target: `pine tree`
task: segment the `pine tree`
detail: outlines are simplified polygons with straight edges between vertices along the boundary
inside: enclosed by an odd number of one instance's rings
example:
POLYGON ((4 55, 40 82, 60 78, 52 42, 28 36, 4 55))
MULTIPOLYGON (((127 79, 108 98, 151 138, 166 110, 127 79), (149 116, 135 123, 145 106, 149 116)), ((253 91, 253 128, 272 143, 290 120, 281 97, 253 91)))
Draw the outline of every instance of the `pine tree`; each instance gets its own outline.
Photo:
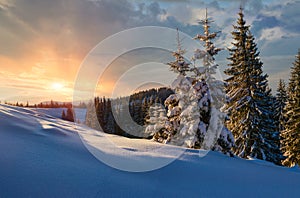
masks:
POLYGON ((178 73, 183 76, 186 76, 186 72, 190 71, 190 62, 189 64, 186 60, 185 62, 184 54, 186 53, 186 50, 182 49, 181 42, 179 36, 178 27, 177 29, 177 51, 174 51, 171 55, 175 57, 175 61, 167 63, 170 67, 170 70, 176 73, 178 73))
POLYGON ((76 121, 75 120, 74 117, 74 113, 73 109, 69 107, 68 109, 67 107, 67 112, 66 114, 64 110, 63 109, 62 115, 62 119, 65 120, 72 122, 76 121))
POLYGON ((180 122, 179 129, 175 135, 172 141, 177 145, 181 145, 186 146, 191 148, 195 147, 195 146, 198 141, 198 135, 197 133, 200 120, 200 113, 198 103, 198 99, 197 90, 194 88, 193 83, 194 79, 182 76, 177 77, 177 82, 173 83, 175 86, 175 92, 179 100, 178 103, 178 107, 180 108, 181 112, 179 116, 180 122))
POLYGON ((217 65, 214 62, 214 57, 221 49, 215 47, 211 41, 213 39, 217 36, 217 33, 209 33, 209 24, 211 21, 206 16, 205 20, 200 21, 204 28, 204 35, 198 35, 194 38, 204 42, 205 52, 198 49, 195 51, 195 55, 193 59, 194 63, 198 60, 202 60, 202 66, 192 68, 190 62, 186 61, 183 56, 186 52, 182 48, 178 31, 177 34, 177 50, 171 54, 175 57, 175 61, 168 63, 171 70, 178 74, 177 78, 173 81, 171 87, 175 93, 170 95, 165 101, 165 104, 168 109, 167 119, 164 130, 158 132, 154 135, 154 139, 160 142, 170 142, 173 144, 195 148, 200 148, 202 143, 204 142, 204 138, 211 139, 211 145, 203 148, 210 149, 212 144, 213 149, 221 151, 225 153, 230 153, 230 150, 234 142, 232 134, 225 127, 223 131, 219 126, 222 126, 222 123, 218 123, 217 119, 213 120, 216 122, 210 126, 215 127, 213 131, 222 131, 221 134, 214 134, 214 137, 206 133, 209 126, 211 112, 213 116, 219 116, 221 106, 215 107, 211 110, 211 96, 215 99, 220 98, 221 88, 224 83, 216 80, 213 76, 216 72, 217 65), (212 86, 212 92, 210 92, 207 82, 209 82, 212 86))
POLYGON ((195 64, 197 60, 202 60, 202 66, 198 67, 195 66, 192 70, 195 74, 194 77, 196 81, 194 84, 194 89, 196 90, 198 97, 198 105, 200 108, 200 122, 198 128, 198 144, 204 148, 209 149, 220 151, 226 154, 231 154, 231 148, 234 144, 234 139, 231 132, 227 128, 223 127, 218 129, 219 124, 215 123, 210 123, 212 116, 220 118, 213 121, 223 120, 222 119, 224 115, 220 111, 224 103, 225 95, 224 90, 224 83, 214 78, 218 65, 214 63, 215 58, 214 56, 218 54, 218 52, 222 50, 221 48, 217 48, 212 41, 214 39, 218 36, 218 32, 210 32, 210 25, 214 20, 209 19, 207 15, 207 10, 206 8, 205 19, 198 22, 203 26, 204 34, 202 35, 197 34, 194 39, 204 42, 204 46, 205 50, 196 49, 193 59, 195 64), (212 139, 207 143, 203 144, 206 138, 212 139), (214 105, 212 106, 212 101, 214 101, 214 105), (209 131, 209 127, 212 129, 209 131), (208 131, 211 133, 207 133, 208 131))
POLYGON ((276 98, 275 102, 274 107, 275 114, 274 115, 276 123, 277 128, 278 126, 278 131, 281 132, 282 132, 284 128, 283 125, 285 121, 284 116, 284 111, 285 105, 287 101, 287 94, 286 85, 284 81, 285 80, 280 79, 279 82, 277 89, 276 98))
POLYGON ((161 103, 155 103, 154 105, 150 107, 149 112, 149 119, 146 120, 147 124, 147 126, 144 132, 150 136, 154 136, 153 139, 159 142, 161 142, 168 141, 168 137, 160 137, 157 132, 162 132, 163 129, 164 131, 165 124, 167 120, 165 109, 159 104, 161 103))
POLYGON ((148 109, 149 109, 147 98, 144 98, 142 102, 141 113, 142 122, 141 126, 142 125, 146 124, 146 120, 149 119, 148 109))
POLYGON ((72 108, 68 108, 67 111, 66 120, 71 121, 69 122, 74 122, 75 121, 74 117, 74 113, 72 108))
POLYGON ((300 166, 300 48, 298 54, 291 70, 291 74, 289 83, 288 92, 288 97, 285 109, 284 110, 285 114, 284 115, 285 122, 283 126, 284 129, 281 135, 282 137, 282 149, 281 147, 283 153, 286 158, 282 163, 286 166, 290 167, 296 165, 300 166))
MULTIPOLYGON (((174 81, 171 86, 171 88, 175 93, 170 95, 165 101, 165 105, 168 109, 167 115, 168 119, 165 123, 165 126, 155 133, 152 139, 159 142, 166 143, 172 141, 173 144, 180 145, 185 145, 191 148, 192 144, 188 141, 186 141, 181 137, 180 132, 181 129, 184 124, 180 122, 180 115, 182 111, 186 107, 188 103, 186 100, 188 96, 186 94, 191 88, 191 83, 187 77, 186 78, 186 73, 190 71, 190 63, 185 60, 184 55, 187 52, 182 48, 178 29, 177 30, 177 50, 172 53, 175 59, 175 61, 166 64, 170 66, 170 70, 178 74, 177 78, 174 81), (173 138, 174 134, 176 136, 173 138)), ((149 126, 145 129, 149 131, 149 126)), ((150 106, 152 105, 150 101, 150 106)))
MULTIPOLYGON (((192 94, 193 90, 191 79, 186 76, 187 72, 190 71, 190 63, 184 59, 184 54, 187 52, 182 48, 178 30, 177 28, 177 51, 175 51, 171 54, 176 58, 174 62, 167 63, 172 71, 178 74, 177 78, 174 81, 171 86, 175 93, 170 95, 165 101, 165 105, 167 106, 168 110, 167 117, 168 115, 168 120, 165 125, 166 130, 162 133, 156 136, 162 137, 166 138, 165 143, 170 141, 174 144, 183 146, 192 147, 194 146, 197 139, 197 135, 196 133, 198 124, 196 120, 192 120, 192 116, 188 118, 188 114, 184 113, 188 108, 189 105, 197 106, 196 102, 192 102, 191 100, 195 99, 192 94)), ((196 113, 200 113, 197 110, 196 113)))
MULTIPOLYGON (((214 20, 210 20, 207 15, 207 8, 205 14, 205 18, 204 20, 200 20, 199 24, 200 24, 203 26, 204 30, 204 35, 200 35, 198 34, 193 38, 196 40, 203 41, 206 52, 210 57, 208 58, 212 58, 214 61, 214 56, 218 54, 218 52, 222 50, 221 48, 216 48, 212 42, 211 40, 216 38, 218 33, 219 32, 213 32, 211 33, 209 29, 210 27, 210 23, 214 22, 212 21, 214 20)), ((196 50, 196 52, 198 51, 199 53, 199 50, 196 50)), ((204 53, 203 55, 205 55, 204 53)))
POLYGON ((243 158, 253 157, 256 158, 270 161, 278 164, 280 160, 280 152, 276 142, 279 138, 279 134, 274 125, 273 113, 271 109, 272 105, 272 100, 267 78, 268 76, 263 74, 262 68, 263 64, 260 60, 254 38, 249 29, 251 27, 246 25, 242 8, 240 8, 239 17, 232 33, 233 39, 236 41, 232 43, 234 47, 229 49, 230 55, 229 59, 231 63, 228 66, 230 67, 225 70, 225 74, 229 76, 227 80, 226 91, 228 98, 226 109, 230 119, 226 123, 227 127, 234 135, 236 142, 236 146, 234 149, 235 154, 243 158))
POLYGON ((115 133, 115 129, 114 124, 115 124, 114 119, 114 115, 113 117, 112 110, 111 99, 108 98, 106 104, 106 115, 105 113, 106 126, 105 126, 107 134, 108 133, 113 134, 115 133))
POLYGON ((100 131, 101 129, 101 127, 98 118, 97 120, 96 108, 95 99, 93 102, 91 99, 87 105, 87 109, 86 113, 85 122, 86 125, 92 128, 100 131))
POLYGON ((61 118, 64 120, 66 119, 65 109, 64 111, 63 109, 61 118))

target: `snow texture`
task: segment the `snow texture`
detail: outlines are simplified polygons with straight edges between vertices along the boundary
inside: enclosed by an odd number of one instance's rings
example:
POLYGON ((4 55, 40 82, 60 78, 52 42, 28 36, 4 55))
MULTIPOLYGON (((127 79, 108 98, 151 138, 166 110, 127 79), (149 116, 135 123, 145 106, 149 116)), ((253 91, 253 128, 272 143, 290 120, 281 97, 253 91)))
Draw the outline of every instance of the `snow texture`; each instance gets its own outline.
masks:
POLYGON ((216 152, 209 152, 207 156, 200 158, 198 154, 205 151, 188 149, 182 156, 166 167, 151 172, 133 173, 120 171, 110 167, 99 161, 89 152, 81 141, 79 135, 89 134, 91 141, 99 141, 99 145, 106 138, 114 142, 132 155, 126 155, 103 146, 103 150, 107 156, 119 158, 130 158, 135 162, 146 157, 159 158, 173 157, 166 153, 154 153, 155 148, 162 147, 170 147, 174 149, 182 149, 174 146, 160 144, 147 140, 132 140, 122 137, 105 134, 83 126, 64 121, 42 113, 35 109, 26 109, 1 105, 0 106, 0 197, 293 197, 299 196, 300 169, 296 168, 291 169, 283 167, 278 167, 268 162, 257 160, 245 160, 237 158, 231 158, 216 152), (141 157, 136 159, 137 154, 141 157))

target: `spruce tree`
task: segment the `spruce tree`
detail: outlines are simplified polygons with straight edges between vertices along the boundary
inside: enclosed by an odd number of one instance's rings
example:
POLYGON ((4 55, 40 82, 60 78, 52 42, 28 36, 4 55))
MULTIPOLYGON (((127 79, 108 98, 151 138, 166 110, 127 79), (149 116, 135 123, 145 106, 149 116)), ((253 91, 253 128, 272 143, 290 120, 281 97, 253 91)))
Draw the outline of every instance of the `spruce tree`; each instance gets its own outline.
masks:
POLYGON ((68 108, 67 111, 66 120, 71 121, 69 122, 74 122, 75 121, 74 116, 75 118, 74 113, 74 112, 72 108, 68 108))
POLYGON ((64 111, 63 109, 61 118, 64 120, 66 119, 65 109, 64 111))
POLYGON ((146 97, 142 100, 141 115, 142 121, 141 125, 147 124, 147 120, 149 119, 148 108, 149 110, 148 101, 146 97))
POLYGON ((97 117, 96 106, 95 102, 97 102, 97 100, 92 101, 91 99, 87 105, 87 107, 85 119, 85 124, 90 127, 97 130, 102 131, 99 121, 97 117))
POLYGON ((198 96, 198 103, 200 114, 200 120, 197 133, 198 135, 198 140, 197 144, 203 148, 208 149, 216 150, 231 155, 231 149, 234 144, 234 139, 232 134, 226 127, 218 128, 220 124, 214 121, 222 120, 224 115, 220 110, 224 104, 225 94, 223 90, 224 88, 224 82, 220 81, 215 78, 216 70, 219 65, 215 63, 215 57, 221 49, 216 47, 212 41, 214 39, 218 36, 218 32, 210 32, 210 25, 214 20, 209 19, 207 15, 207 10, 206 8, 205 18, 198 23, 203 26, 204 34, 197 34, 194 39, 204 42, 204 46, 205 50, 196 49, 195 54, 193 58, 195 64, 193 69, 191 70, 196 74, 192 77, 196 80, 193 86, 198 96), (201 60, 202 65, 199 67, 196 66, 196 60, 201 60), (213 140, 203 144, 204 138, 209 138, 213 140), (213 118, 214 123, 210 123, 213 118), (215 103, 212 105, 212 101, 215 103))
POLYGON ((275 105, 274 104, 275 116, 276 124, 278 127, 278 131, 283 131, 283 125, 285 121, 283 115, 284 117, 284 108, 287 101, 287 94, 286 85, 284 81, 285 80, 280 79, 279 82, 277 89, 275 105))
POLYGON ((235 154, 243 158, 253 157, 256 158, 270 161, 278 164, 281 158, 280 152, 276 142, 279 138, 278 132, 274 126, 274 122, 272 108, 272 99, 268 85, 267 75, 263 73, 262 68, 263 64, 260 60, 258 51, 253 36, 249 30, 250 26, 246 25, 242 8, 238 14, 239 17, 232 33, 233 38, 235 42, 232 43, 233 47, 229 49, 230 55, 229 59, 230 63, 224 73, 230 77, 226 79, 226 91, 228 98, 226 109, 229 116, 229 120, 226 123, 227 128, 233 133, 236 141, 236 145, 234 149, 235 154))
MULTIPOLYGON (((212 140, 210 146, 204 146, 201 148, 209 149, 217 150, 229 154, 234 141, 231 132, 225 129, 220 134, 208 134, 207 132, 209 125, 211 114, 216 117, 222 106, 213 106, 213 112, 210 105, 212 96, 216 99, 220 96, 216 93, 221 93, 220 88, 224 83, 217 80, 212 76, 216 73, 217 66, 214 62, 214 57, 221 49, 215 47, 211 40, 217 36, 217 33, 209 33, 209 23, 212 21, 208 20, 206 13, 206 18, 200 22, 204 28, 204 35, 198 35, 194 38, 204 42, 205 51, 197 49, 192 60, 196 63, 196 60, 202 60, 199 66, 192 67, 190 62, 184 60, 183 56, 185 52, 182 47, 179 37, 179 33, 177 31, 177 51, 173 52, 176 61, 168 63, 171 70, 179 74, 173 82, 171 86, 175 93, 170 95, 165 101, 165 104, 168 109, 168 119, 165 125, 165 129, 155 134, 154 139, 160 142, 170 142, 173 144, 195 148, 200 148, 203 143, 205 138, 212 140), (207 82, 212 85, 210 91, 207 82)), ((211 125, 215 130, 213 131, 220 131, 223 129, 217 130, 216 126, 222 126, 222 123, 215 122, 211 125)))
POLYGON ((145 130, 146 134, 150 136, 154 136, 153 139, 159 142, 161 142, 168 141, 168 137, 160 137, 157 132, 162 132, 162 130, 164 130, 167 119, 166 115, 165 110, 159 103, 156 103, 150 107, 149 110, 149 119, 146 120, 147 124, 147 126, 145 130))
MULTIPOLYGON (((189 140, 185 139, 180 132, 184 124, 180 123, 181 119, 181 114, 184 109, 187 108, 189 96, 187 94, 192 87, 190 82, 186 75, 190 70, 190 63, 184 59, 184 54, 187 52, 182 48, 178 30, 177 28, 177 50, 172 53, 175 59, 175 61, 166 64, 170 66, 170 70, 178 74, 177 78, 172 83, 171 87, 175 93, 170 95, 165 101, 165 105, 168 109, 167 115, 168 119, 165 123, 165 127, 156 132, 153 137, 154 140, 160 142, 167 143, 172 140, 172 144, 183 145, 188 147, 192 147, 194 145, 195 137, 189 138, 194 140, 189 140)), ((190 135, 186 132, 184 132, 185 135, 190 135)), ((195 136, 196 134, 189 134, 195 136)))
POLYGON ((282 146, 281 150, 286 158, 282 163, 286 166, 290 167, 296 165, 300 166, 300 49, 292 68, 290 78, 288 90, 288 97, 285 109, 284 110, 285 113, 284 116, 285 121, 283 125, 284 129, 281 135, 282 137, 282 146))

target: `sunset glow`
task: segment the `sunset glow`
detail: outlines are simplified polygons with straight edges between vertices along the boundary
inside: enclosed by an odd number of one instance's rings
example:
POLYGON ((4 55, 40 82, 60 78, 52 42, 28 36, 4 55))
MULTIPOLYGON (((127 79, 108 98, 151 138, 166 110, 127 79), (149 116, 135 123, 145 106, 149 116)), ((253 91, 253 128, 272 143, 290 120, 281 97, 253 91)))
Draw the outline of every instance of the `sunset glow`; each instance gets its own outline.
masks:
POLYGON ((60 83, 59 83, 55 82, 57 83, 53 83, 51 86, 52 89, 58 91, 62 90, 64 87, 64 85, 60 83))
MULTIPOLYGON (((231 37, 232 25, 235 21, 235 17, 241 4, 234 1, 216 1, 210 0, 206 3, 200 4, 191 1, 189 6, 182 10, 182 3, 176 3, 172 1, 164 1, 150 2, 142 0, 144 6, 139 6, 140 1, 115 1, 111 3, 104 1, 75 0, 71 1, 62 0, 58 1, 51 1, 41 0, 34 3, 28 0, 0 0, 1 17, 0 39, 3 43, 0 47, 0 101, 9 101, 14 102, 21 101, 35 103, 50 100, 56 100, 71 101, 73 97, 73 88, 76 83, 78 71, 91 50, 107 38, 119 32, 133 27, 158 25, 164 27, 177 28, 193 37, 198 32, 197 21, 204 16, 205 7, 216 22, 213 31, 222 31, 216 42, 216 46, 226 49, 232 41, 231 37)), ((289 71, 299 46, 299 32, 297 28, 300 20, 290 20, 299 18, 299 1, 293 0, 286 0, 278 2, 274 0, 245 2, 246 19, 249 23, 261 51, 260 57, 264 64, 264 71, 269 74, 269 83, 274 93, 277 86, 278 80, 282 78, 288 81, 289 71)), ((101 87, 96 88, 97 94, 109 96, 116 83, 130 65, 139 64, 145 59, 153 61, 154 56, 163 63, 168 62, 167 58, 162 56, 161 51, 155 56, 157 50, 137 53, 133 52, 116 60, 110 70, 105 72, 105 76, 101 77, 101 87)), ((127 94, 126 88, 133 89, 136 81, 143 80, 143 76, 137 74, 121 85, 123 86, 121 95, 127 94)), ((226 68, 228 55, 225 50, 216 57, 221 73, 226 68)), ((98 66, 108 55, 104 53, 95 65, 98 66)), ((83 83, 90 83, 90 78, 83 83)), ((143 71, 151 72, 148 68, 143 71)), ((100 58, 99 53, 94 56, 100 58)), ((84 87, 79 91, 86 91, 84 87)), ((120 43, 115 43, 121 48, 120 43)), ((92 72, 97 72, 97 68, 92 72)))

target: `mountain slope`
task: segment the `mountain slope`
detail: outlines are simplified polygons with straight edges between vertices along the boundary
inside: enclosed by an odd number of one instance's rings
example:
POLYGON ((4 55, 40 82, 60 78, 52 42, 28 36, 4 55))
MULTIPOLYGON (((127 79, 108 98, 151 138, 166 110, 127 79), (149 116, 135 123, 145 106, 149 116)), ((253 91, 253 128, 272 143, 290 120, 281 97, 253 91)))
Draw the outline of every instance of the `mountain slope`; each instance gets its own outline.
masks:
POLYGON ((298 197, 300 190, 298 186, 300 182, 300 170, 280 167, 265 162, 256 160, 245 160, 237 158, 231 158, 211 151, 201 159, 197 150, 188 150, 177 159, 175 153, 183 148, 162 145, 146 140, 132 140, 95 131, 83 126, 77 126, 72 123, 61 120, 35 110, 0 105, 0 197, 142 197, 238 197, 298 197), (95 158, 89 151, 94 149, 96 155, 98 151, 110 159, 117 159, 121 166, 127 168, 121 164, 130 160, 134 164, 138 164, 144 160, 151 159, 155 162, 159 159, 175 161, 168 165, 157 170, 147 172, 135 173, 117 170, 106 165, 95 158), (113 149, 108 140, 120 149, 113 149), (85 140, 83 144, 81 138, 85 140))

